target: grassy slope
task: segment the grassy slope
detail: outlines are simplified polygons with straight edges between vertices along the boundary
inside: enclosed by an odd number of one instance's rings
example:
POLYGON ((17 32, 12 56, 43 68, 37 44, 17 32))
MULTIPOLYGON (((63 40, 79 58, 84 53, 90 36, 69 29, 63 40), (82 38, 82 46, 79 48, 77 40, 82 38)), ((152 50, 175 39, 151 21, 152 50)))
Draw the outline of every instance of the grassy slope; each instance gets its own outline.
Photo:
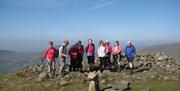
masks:
MULTIPOLYGON (((67 85, 60 86, 59 83, 61 81, 61 77, 56 78, 52 79, 48 79, 42 82, 37 82, 36 80, 36 74, 31 75, 35 77, 35 78, 29 79, 27 78, 31 76, 23 77, 19 76, 21 75, 17 75, 13 73, 8 73, 10 74, 1 74, 0 77, 0 91, 87 91, 88 87, 88 82, 84 82, 85 76, 84 74, 81 74, 80 79, 79 79, 76 77, 69 79, 71 78, 66 77, 63 79, 70 81, 70 83, 65 84, 67 85)), ((179 91, 180 89, 180 81, 166 81, 154 79, 152 80, 143 81, 141 80, 134 80, 131 85, 131 88, 133 88, 129 91, 179 91)), ((104 79, 112 79, 107 81, 111 84, 115 84, 115 81, 121 80, 121 77, 120 77, 116 75, 116 76, 109 77, 109 76, 104 79)), ((108 85, 106 84, 100 84, 101 88, 104 88, 108 85)), ((27 74, 29 75, 28 72, 27 74)), ((100 78, 103 79, 105 78, 100 78)), ((117 83, 116 85, 118 85, 117 83)))

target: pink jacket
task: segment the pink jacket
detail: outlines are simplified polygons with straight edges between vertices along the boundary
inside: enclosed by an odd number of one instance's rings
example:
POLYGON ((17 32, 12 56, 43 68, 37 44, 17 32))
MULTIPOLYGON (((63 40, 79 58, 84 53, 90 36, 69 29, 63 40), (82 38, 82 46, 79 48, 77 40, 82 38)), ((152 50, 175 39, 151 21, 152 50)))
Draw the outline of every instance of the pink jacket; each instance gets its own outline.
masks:
POLYGON ((107 51, 107 53, 111 54, 110 53, 112 52, 112 48, 110 44, 106 44, 105 47, 107 51))
POLYGON ((113 52, 115 54, 117 54, 121 52, 121 46, 119 45, 114 45, 113 52))
POLYGON ((86 48, 84 49, 86 49, 86 53, 89 55, 94 55, 95 53, 95 45, 93 44, 88 44, 86 48))

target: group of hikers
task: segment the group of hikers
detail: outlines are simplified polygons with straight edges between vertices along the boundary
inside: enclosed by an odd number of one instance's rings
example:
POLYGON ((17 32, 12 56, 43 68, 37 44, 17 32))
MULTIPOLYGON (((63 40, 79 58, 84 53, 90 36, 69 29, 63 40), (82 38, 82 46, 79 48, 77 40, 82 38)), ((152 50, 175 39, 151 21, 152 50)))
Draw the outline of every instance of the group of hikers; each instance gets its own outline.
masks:
POLYGON ((100 40, 98 46, 97 51, 95 51, 96 48, 94 43, 92 39, 88 39, 88 43, 86 47, 83 46, 81 42, 82 41, 79 41, 73 45, 69 48, 68 49, 69 41, 67 40, 65 40, 62 46, 61 45, 59 49, 57 49, 54 47, 53 46, 53 42, 51 41, 49 41, 48 46, 44 52, 41 61, 43 64, 43 60, 46 58, 47 58, 47 62, 48 70, 49 75, 54 75, 56 68, 55 70, 56 62, 56 58, 58 58, 58 62, 60 63, 59 71, 58 69, 60 76, 65 70, 65 65, 67 62, 67 58, 70 57, 70 62, 69 71, 78 71, 83 72, 82 66, 84 53, 85 55, 86 53, 88 65, 89 67, 88 71, 94 71, 94 67, 96 52, 99 59, 100 64, 99 65, 99 71, 102 73, 111 63, 111 56, 112 56, 115 63, 120 65, 121 67, 121 55, 125 56, 127 58, 131 74, 133 71, 133 62, 134 56, 136 53, 136 49, 134 45, 133 46, 131 41, 127 41, 127 45, 124 50, 124 52, 122 55, 122 49, 120 44, 119 41, 115 41, 115 42, 114 46, 111 46, 110 42, 107 40, 104 41, 100 40))

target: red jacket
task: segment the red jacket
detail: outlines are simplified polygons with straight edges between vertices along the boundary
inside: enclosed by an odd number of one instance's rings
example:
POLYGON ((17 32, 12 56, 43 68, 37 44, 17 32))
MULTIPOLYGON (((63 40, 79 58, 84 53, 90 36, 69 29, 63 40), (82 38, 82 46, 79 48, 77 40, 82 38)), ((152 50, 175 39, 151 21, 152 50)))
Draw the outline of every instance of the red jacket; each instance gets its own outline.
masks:
POLYGON ((71 59, 77 59, 78 55, 78 51, 77 47, 72 47, 71 49, 70 47, 69 54, 71 59))
POLYGON ((79 45, 77 46, 79 54, 82 55, 84 54, 84 46, 83 45, 79 45))
POLYGON ((44 51, 43 56, 43 60, 47 55, 47 58, 51 60, 54 59, 55 59, 55 48, 53 47, 49 48, 48 48, 44 51))

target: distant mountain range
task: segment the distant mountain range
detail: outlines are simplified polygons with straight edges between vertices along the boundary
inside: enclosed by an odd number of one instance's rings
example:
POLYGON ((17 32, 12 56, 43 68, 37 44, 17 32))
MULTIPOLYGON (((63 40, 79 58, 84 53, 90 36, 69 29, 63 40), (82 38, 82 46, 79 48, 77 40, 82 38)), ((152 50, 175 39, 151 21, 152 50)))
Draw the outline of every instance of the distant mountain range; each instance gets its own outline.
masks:
POLYGON ((146 53, 150 53, 159 52, 159 51, 163 52, 167 55, 171 56, 176 60, 180 61, 180 42, 174 42, 176 43, 163 44, 159 44, 151 46, 144 47, 138 48, 138 53, 142 54, 146 53))
POLYGON ((27 66, 28 65, 34 64, 39 62, 38 61, 40 60, 40 54, 38 53, 24 53, 12 51, 6 50, 0 50, 0 72, 8 72, 15 71, 19 69, 27 66))
MULTIPOLYGON (((7 50, 0 50, 0 73, 16 71, 17 70, 27 66, 33 64, 39 63, 42 55, 42 52, 34 53, 25 53, 13 51, 7 50)), ((164 53, 173 57, 174 57, 175 60, 179 60, 180 62, 180 42, 176 42, 176 43, 165 44, 161 44, 150 46, 138 48, 137 49, 138 54, 150 53, 155 52, 160 52, 158 51, 164 52, 164 53)), ((56 46, 57 49, 60 46, 56 46)))

